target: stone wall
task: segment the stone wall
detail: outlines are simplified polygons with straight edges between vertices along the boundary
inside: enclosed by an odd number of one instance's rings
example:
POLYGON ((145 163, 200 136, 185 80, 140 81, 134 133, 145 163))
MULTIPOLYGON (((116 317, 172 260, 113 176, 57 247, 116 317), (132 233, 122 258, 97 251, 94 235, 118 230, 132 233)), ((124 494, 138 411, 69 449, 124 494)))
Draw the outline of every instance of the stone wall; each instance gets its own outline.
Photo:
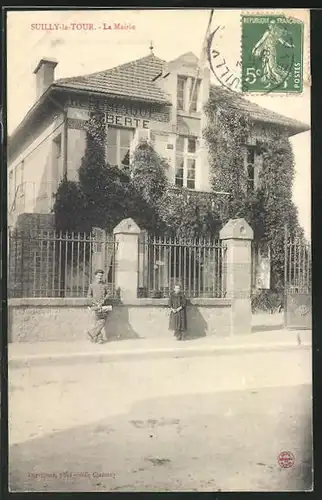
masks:
MULTIPOLYGON (((87 308, 86 299, 42 299, 9 299, 9 317, 8 342, 64 341, 86 340, 86 333, 90 326, 91 314, 87 308)), ((170 338, 173 334, 168 330, 169 312, 166 299, 137 299, 128 304, 116 304, 109 314, 106 331, 106 336, 111 339, 118 337, 122 339, 157 338, 170 338)), ((195 338, 212 335, 225 336, 229 335, 231 328, 230 322, 231 316, 231 301, 227 299, 193 299, 187 308, 188 332, 188 337, 195 338)))

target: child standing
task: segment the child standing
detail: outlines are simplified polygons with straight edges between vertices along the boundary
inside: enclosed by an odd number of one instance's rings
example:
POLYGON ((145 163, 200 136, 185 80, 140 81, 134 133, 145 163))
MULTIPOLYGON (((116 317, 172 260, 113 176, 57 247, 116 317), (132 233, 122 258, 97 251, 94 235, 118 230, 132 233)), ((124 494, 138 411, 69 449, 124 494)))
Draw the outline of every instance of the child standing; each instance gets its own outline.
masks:
POLYGON ((168 304, 170 308, 169 330, 174 331, 174 334, 177 340, 184 340, 187 328, 186 305, 187 302, 184 294, 181 290, 181 286, 176 284, 173 291, 170 295, 169 302, 168 304))
POLYGON ((88 333, 90 340, 94 342, 101 343, 105 342, 101 331, 105 328, 108 312, 113 307, 108 303, 111 297, 111 294, 103 279, 104 277, 104 271, 100 269, 97 269, 94 275, 94 282, 90 284, 87 296, 90 300, 90 306, 89 308, 92 314, 92 327, 88 333))

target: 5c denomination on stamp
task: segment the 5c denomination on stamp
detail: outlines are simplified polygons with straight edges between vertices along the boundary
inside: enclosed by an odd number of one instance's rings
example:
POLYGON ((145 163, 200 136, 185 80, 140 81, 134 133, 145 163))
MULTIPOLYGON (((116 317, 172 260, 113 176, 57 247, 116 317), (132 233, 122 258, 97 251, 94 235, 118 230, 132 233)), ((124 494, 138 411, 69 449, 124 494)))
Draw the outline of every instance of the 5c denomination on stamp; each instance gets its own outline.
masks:
POLYGON ((242 15, 242 35, 241 51, 242 73, 242 92, 248 92, 302 93, 303 89, 303 21, 279 15, 242 15))

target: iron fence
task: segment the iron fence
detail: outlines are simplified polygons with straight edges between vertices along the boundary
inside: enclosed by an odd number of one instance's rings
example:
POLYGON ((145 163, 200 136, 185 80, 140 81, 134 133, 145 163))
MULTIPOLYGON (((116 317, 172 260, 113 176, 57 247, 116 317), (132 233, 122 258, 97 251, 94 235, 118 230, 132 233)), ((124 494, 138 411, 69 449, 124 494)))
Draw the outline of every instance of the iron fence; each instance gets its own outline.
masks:
POLYGON ((180 283, 183 290, 188 297, 220 298, 226 295, 226 247, 221 241, 201 238, 196 239, 172 238, 150 236, 142 232, 139 239, 138 260, 138 297, 149 297, 160 298, 168 296, 175 283, 180 283))
POLYGON ((312 274, 311 257, 311 247, 310 243, 304 242, 298 239, 287 239, 285 243, 285 266, 284 271, 285 289, 286 293, 310 293, 311 291, 312 274))
POLYGON ((113 237, 106 236, 98 242, 95 234, 46 231, 42 230, 36 231, 20 231, 14 230, 9 233, 8 244, 8 292, 10 297, 82 297, 86 295, 95 267, 102 267, 105 271, 107 283, 114 295, 115 292, 114 280, 115 244, 113 237))

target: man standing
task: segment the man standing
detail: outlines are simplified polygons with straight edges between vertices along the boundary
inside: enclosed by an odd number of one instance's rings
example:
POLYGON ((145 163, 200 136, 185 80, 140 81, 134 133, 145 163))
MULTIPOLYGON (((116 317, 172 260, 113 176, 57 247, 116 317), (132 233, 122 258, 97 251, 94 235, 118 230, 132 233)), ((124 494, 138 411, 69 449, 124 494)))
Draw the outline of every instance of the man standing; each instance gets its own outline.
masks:
POLYGON ((90 284, 87 297, 89 298, 91 302, 89 308, 92 314, 92 319, 93 323, 91 328, 87 334, 92 342, 101 343, 105 342, 101 331, 105 328, 108 312, 108 311, 112 310, 112 305, 107 303, 111 300, 111 294, 103 280, 104 276, 104 271, 100 269, 95 271, 94 278, 94 282, 90 284))

